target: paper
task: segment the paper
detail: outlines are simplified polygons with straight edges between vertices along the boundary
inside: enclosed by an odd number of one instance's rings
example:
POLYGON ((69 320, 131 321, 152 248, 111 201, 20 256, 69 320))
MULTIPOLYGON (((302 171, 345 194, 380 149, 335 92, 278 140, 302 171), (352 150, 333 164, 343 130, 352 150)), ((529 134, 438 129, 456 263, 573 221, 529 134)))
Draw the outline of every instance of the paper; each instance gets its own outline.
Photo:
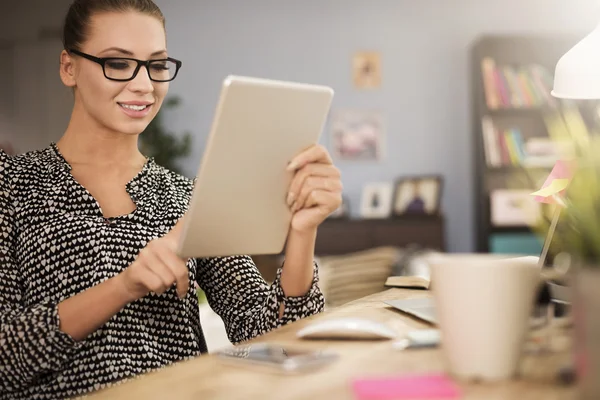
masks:
POLYGON ((532 193, 532 195, 544 197, 544 198, 555 195, 567 188, 569 181, 568 179, 554 179, 549 185, 540 190, 536 192, 532 193))
POLYGON ((431 375, 409 375, 394 377, 368 378, 354 380, 353 387, 356 397, 361 400, 400 399, 448 399, 459 398, 462 394, 460 388, 450 379, 446 375, 440 374, 435 374, 431 375))
POLYGON ((535 200, 542 203, 555 204, 560 204, 564 202, 558 201, 558 197, 564 195, 566 189, 575 169, 575 164, 568 161, 561 160, 557 161, 548 177, 539 191, 532 193, 535 197, 535 200))

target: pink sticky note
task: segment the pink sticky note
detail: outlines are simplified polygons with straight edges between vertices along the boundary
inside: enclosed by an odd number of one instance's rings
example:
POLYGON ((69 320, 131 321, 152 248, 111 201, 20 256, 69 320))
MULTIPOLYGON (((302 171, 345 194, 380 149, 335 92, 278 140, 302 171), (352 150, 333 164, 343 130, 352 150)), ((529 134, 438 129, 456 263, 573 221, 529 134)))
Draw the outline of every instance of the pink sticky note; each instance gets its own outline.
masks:
MULTIPOLYGON (((554 166, 551 172, 542 187, 542 189, 547 187, 551 185, 554 180, 563 179, 571 179, 575 169, 575 165, 574 162, 567 161, 563 160, 558 160, 554 166)), ((535 200, 538 202, 552 204, 556 204, 556 201, 553 196, 535 196, 535 200)), ((561 196, 563 196, 566 190, 566 189, 557 193, 561 196)))
POLYGON ((353 380, 353 388, 358 400, 410 399, 451 399, 461 397, 461 390, 452 380, 445 375, 441 374, 435 375, 406 375, 395 377, 365 378, 353 380))

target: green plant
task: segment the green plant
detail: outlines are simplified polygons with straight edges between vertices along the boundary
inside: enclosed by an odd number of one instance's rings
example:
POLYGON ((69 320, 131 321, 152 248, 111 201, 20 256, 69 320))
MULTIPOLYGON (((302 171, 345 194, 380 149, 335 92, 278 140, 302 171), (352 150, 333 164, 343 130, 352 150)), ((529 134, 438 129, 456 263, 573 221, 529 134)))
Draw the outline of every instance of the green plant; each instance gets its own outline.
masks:
POLYGON ((182 157, 186 157, 190 154, 192 137, 190 133, 186 132, 183 136, 179 137, 166 129, 163 122, 163 113, 180 105, 180 97, 172 97, 164 100, 160 110, 155 117, 140 136, 140 151, 148 157, 152 157, 157 164, 177 173, 182 173, 178 161, 182 157))
MULTIPOLYGON (((570 142, 569 151, 564 157, 575 165, 575 170, 565 193, 561 198, 565 206, 557 205, 553 207, 561 207, 560 216, 554 236, 555 251, 568 253, 576 264, 600 267, 600 136, 592 128, 591 132, 584 126, 579 126, 572 126, 560 137, 553 137, 554 140, 566 141, 570 142)), ((545 235, 551 223, 550 215, 545 215, 533 229, 541 235, 545 235)))

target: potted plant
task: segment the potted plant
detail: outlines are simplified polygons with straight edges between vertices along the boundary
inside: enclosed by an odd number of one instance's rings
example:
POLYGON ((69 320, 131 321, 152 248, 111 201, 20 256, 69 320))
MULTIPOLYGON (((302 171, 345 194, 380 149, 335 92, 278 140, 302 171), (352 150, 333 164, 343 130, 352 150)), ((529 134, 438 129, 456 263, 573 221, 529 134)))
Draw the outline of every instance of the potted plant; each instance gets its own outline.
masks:
MULTIPOLYGON (((590 134, 582 125, 582 129, 569 129, 570 152, 564 154, 565 162, 569 163, 572 173, 568 180, 568 186, 553 195, 552 207, 557 207, 553 218, 544 217, 536 228, 542 237, 554 223, 556 228, 552 244, 553 252, 567 256, 569 270, 566 282, 571 289, 572 309, 574 320, 574 328, 573 345, 575 366, 580 398, 585 400, 600 399, 600 353, 600 135, 590 134)), ((557 185, 558 190, 564 186, 557 185)))
POLYGON ((191 149, 191 135, 188 131, 179 137, 166 129, 163 123, 163 114, 169 110, 177 107, 180 103, 180 97, 172 97, 165 100, 159 112, 140 136, 140 151, 148 157, 152 157, 157 164, 177 173, 182 173, 178 161, 178 159, 189 156, 191 149))

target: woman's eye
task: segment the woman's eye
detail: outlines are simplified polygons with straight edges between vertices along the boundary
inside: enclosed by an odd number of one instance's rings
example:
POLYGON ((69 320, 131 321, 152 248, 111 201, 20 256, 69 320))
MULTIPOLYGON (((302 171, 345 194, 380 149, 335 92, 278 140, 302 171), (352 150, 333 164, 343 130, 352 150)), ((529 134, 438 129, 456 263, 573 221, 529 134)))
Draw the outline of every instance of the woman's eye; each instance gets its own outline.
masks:
POLYGON ((155 70, 160 71, 168 70, 169 69, 169 65, 167 63, 163 63, 157 64, 158 63, 154 63, 150 66, 155 70))
POLYGON ((110 68, 113 69, 125 69, 129 68, 129 63, 124 61, 108 61, 106 65, 110 68))

